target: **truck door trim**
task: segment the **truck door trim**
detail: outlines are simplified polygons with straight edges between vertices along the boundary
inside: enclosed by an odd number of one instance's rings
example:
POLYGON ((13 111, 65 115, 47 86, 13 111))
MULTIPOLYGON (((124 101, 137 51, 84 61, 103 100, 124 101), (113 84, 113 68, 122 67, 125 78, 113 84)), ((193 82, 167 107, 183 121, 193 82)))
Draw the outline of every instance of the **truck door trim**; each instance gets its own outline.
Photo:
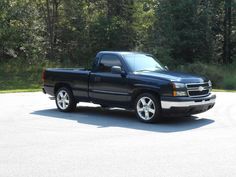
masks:
POLYGON ((111 94, 116 95, 129 95, 129 93, 120 92, 116 92, 101 90, 91 90, 92 92, 99 93, 111 94))

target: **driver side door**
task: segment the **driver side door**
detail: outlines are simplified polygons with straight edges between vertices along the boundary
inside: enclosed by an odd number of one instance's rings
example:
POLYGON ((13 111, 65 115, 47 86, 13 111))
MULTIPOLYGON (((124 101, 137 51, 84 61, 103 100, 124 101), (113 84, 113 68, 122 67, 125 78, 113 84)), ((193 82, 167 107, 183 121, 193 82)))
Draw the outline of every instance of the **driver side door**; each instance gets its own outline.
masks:
POLYGON ((91 93, 91 97, 94 102, 102 104, 114 105, 118 105, 123 104, 128 101, 129 97, 127 82, 127 77, 120 74, 116 74, 111 72, 111 68, 114 66, 119 66, 123 69, 124 68, 120 58, 116 55, 112 54, 105 54, 100 57, 98 69, 92 73, 91 74, 90 79, 91 87, 90 91, 91 93))

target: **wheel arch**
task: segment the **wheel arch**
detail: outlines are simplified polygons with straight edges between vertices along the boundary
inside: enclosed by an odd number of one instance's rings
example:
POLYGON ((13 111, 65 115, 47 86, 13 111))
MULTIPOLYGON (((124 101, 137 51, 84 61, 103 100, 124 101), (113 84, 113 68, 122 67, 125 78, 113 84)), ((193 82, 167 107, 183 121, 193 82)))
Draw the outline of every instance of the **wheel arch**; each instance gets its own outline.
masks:
POLYGON ((71 90, 72 93, 72 89, 70 85, 70 84, 62 82, 59 83, 56 83, 54 87, 54 94, 55 96, 57 92, 60 88, 65 87, 71 90))
POLYGON ((158 101, 160 101, 160 97, 161 95, 160 90, 159 90, 152 88, 137 88, 139 89, 135 89, 133 92, 132 97, 132 105, 134 106, 136 100, 138 96, 145 93, 149 93, 152 94, 158 98, 158 101))

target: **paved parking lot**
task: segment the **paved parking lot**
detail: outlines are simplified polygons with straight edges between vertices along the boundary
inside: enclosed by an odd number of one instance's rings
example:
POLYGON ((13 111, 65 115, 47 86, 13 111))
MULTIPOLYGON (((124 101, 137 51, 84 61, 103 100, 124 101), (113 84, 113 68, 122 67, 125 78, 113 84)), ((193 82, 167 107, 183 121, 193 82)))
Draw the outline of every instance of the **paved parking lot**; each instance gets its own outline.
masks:
POLYGON ((50 101, 47 96, 41 93, 17 93, 13 94, 0 94, 0 177, 90 177, 94 176, 103 177, 129 177, 133 176, 148 177, 166 177, 170 176, 177 177, 198 177, 202 176, 209 177, 236 177, 236 93, 217 93, 217 102, 215 107, 211 110, 205 113, 189 118, 167 119, 159 124, 145 124, 140 122, 135 118, 135 114, 131 112, 114 109, 115 110, 103 110, 97 105, 81 103, 75 113, 62 113, 57 110, 54 101, 50 101))

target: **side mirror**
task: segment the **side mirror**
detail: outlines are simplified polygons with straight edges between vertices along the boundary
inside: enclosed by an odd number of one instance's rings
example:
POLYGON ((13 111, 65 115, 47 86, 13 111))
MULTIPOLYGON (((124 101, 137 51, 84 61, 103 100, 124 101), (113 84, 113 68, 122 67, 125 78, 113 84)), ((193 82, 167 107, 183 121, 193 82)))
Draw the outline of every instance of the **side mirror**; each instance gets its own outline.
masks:
POLYGON ((169 70, 168 66, 163 67, 167 70, 169 70))
POLYGON ((116 74, 121 74, 122 72, 121 67, 119 66, 113 66, 111 69, 111 73, 116 74))

